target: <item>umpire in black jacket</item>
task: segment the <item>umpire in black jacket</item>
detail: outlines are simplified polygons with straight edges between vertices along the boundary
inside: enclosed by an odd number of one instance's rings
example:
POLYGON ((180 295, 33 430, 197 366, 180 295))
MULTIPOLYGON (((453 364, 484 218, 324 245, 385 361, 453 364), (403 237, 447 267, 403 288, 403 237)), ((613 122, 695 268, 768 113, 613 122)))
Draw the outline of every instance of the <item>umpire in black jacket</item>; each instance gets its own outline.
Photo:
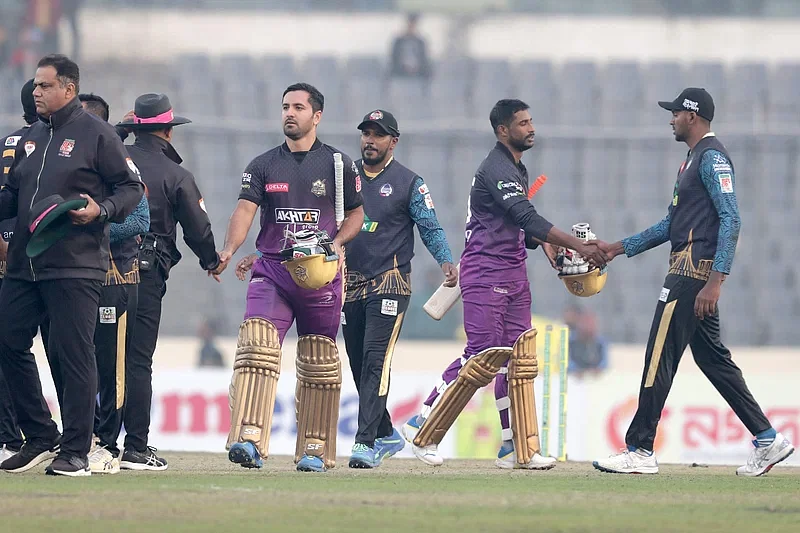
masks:
POLYGON ((19 453, 3 462, 0 469, 12 472, 23 472, 58 453, 46 472, 51 475, 90 476, 87 457, 91 444, 97 386, 97 373, 93 340, 100 293, 109 266, 109 222, 122 222, 136 207, 145 191, 137 171, 113 127, 84 112, 79 101, 79 67, 64 55, 50 55, 40 59, 34 80, 34 97, 39 118, 19 144, 7 183, 0 192, 0 219, 19 217, 9 249, 7 270, 0 294, 0 360, 26 441, 19 453), (49 352, 60 361, 64 388, 62 412, 63 438, 59 434, 43 396, 35 359, 30 353, 34 332, 45 312, 50 318, 49 352), (65 221, 64 234, 33 253, 32 230, 49 225, 48 214, 79 199, 85 207, 67 211, 60 220, 65 221))
POLYGON ((170 270, 181 258, 176 241, 178 224, 182 226, 184 240, 200 261, 201 268, 211 272, 219 266, 219 259, 203 198, 192 174, 180 166, 182 160, 171 143, 173 127, 191 122, 186 118, 174 115, 172 105, 165 94, 144 94, 136 99, 134 110, 116 128, 133 130, 136 136, 135 143, 127 148, 132 159, 141 171, 142 179, 147 188, 150 207, 150 232, 144 236, 139 253, 140 280, 137 311, 133 333, 133 341, 126 362, 127 398, 123 417, 126 436, 120 465, 122 469, 159 471, 167 469, 167 461, 157 456, 155 448, 148 446, 152 392, 152 364, 160 323, 162 303, 170 270))

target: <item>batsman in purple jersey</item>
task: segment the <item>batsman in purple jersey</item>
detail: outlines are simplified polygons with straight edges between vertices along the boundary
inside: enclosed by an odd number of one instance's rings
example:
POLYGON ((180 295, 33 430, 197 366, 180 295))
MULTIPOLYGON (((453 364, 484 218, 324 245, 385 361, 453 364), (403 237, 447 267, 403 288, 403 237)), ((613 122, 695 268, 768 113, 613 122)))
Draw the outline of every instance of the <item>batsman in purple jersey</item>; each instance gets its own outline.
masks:
MULTIPOLYGON (((605 256, 595 243, 585 243, 559 230, 539 214, 527 197, 529 182, 528 171, 521 161, 522 153, 533 146, 535 131, 527 105, 519 100, 500 100, 490 114, 490 121, 498 141, 479 168, 473 179, 468 201, 464 250, 460 262, 460 285, 463 302, 464 327, 467 337, 467 345, 463 354, 444 371, 441 381, 424 403, 421 414, 408 421, 402 431, 411 442, 446 389, 453 384, 467 361, 473 356, 491 347, 512 347, 520 336, 531 327, 531 297, 526 268, 527 249, 535 249, 540 245, 555 269, 556 250, 551 244, 573 249, 598 264, 605 264, 605 256)), ((503 444, 497 462, 500 467, 513 469, 515 462, 509 411, 510 405, 506 361, 495 380, 495 394, 502 427, 503 444)), ((437 445, 419 446, 414 444, 415 455, 427 464, 438 465, 444 462, 437 452, 437 445)), ((550 468, 555 459, 541 457, 537 452, 527 468, 550 468)))
POLYGON ((298 447, 295 460, 299 471, 322 471, 333 466, 335 459, 335 430, 338 417, 338 391, 341 384, 341 371, 335 342, 341 318, 343 294, 341 268, 344 257, 344 245, 357 235, 363 222, 360 175, 351 158, 342 153, 344 219, 339 228, 335 217, 335 182, 334 155, 338 150, 319 141, 316 136, 316 128, 322 116, 324 98, 316 88, 307 84, 295 84, 286 89, 283 100, 283 124, 285 143, 255 158, 243 173, 238 204, 230 220, 224 248, 220 255, 223 265, 216 273, 221 272, 244 241, 257 211, 261 209, 261 228, 257 238, 258 258, 253 267, 247 295, 245 318, 240 331, 231 392, 232 426, 228 443, 230 460, 246 467, 261 467, 261 457, 266 457, 274 400, 274 390, 280 370, 281 345, 288 330, 296 318, 298 337, 298 447), (324 232, 333 240, 333 248, 338 256, 338 270, 331 282, 316 289, 301 287, 288 271, 281 255, 292 235, 303 231, 324 232), (316 392, 323 388, 332 396, 319 397, 303 396, 306 384, 316 392), (304 397, 309 397, 307 410, 303 405, 304 397), (324 406, 323 413, 311 412, 324 406), (305 419, 304 410, 311 413, 305 419))

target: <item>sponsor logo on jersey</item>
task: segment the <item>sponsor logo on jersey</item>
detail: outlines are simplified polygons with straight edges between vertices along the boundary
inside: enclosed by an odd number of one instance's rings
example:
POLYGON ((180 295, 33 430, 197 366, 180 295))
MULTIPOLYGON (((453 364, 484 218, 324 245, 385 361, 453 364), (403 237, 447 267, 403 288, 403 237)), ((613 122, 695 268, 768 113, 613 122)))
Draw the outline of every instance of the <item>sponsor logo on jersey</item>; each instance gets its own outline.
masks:
POLYGON ((320 217, 320 209, 305 209, 283 208, 275 208, 275 219, 276 223, 281 223, 288 224, 292 223, 299 224, 318 224, 320 217))

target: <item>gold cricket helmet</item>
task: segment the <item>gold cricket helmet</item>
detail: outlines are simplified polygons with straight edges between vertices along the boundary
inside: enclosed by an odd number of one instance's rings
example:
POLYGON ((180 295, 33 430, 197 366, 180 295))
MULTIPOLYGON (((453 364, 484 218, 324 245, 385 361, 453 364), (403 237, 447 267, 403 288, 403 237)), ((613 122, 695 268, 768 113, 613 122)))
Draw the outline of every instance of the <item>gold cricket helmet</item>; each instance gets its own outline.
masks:
POLYGON ((290 274, 295 283, 302 288, 316 290, 326 286, 331 283, 338 273, 338 255, 335 251, 333 244, 326 232, 319 232, 311 230, 304 230, 291 234, 292 245, 282 250, 280 255, 286 259, 282 263, 290 274))
POLYGON ((579 297, 589 297, 601 292, 606 282, 608 265, 601 268, 596 267, 586 273, 572 274, 559 274, 559 278, 563 281, 568 291, 572 294, 579 297))

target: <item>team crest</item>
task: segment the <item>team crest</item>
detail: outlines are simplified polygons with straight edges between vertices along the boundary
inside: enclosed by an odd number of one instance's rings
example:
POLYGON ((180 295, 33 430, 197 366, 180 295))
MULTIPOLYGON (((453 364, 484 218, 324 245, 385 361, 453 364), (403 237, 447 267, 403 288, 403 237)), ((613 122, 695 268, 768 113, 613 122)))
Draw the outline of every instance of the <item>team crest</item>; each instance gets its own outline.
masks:
POLYGON ((391 184, 387 183, 381 187, 381 188, 379 192, 380 196, 387 197, 391 195, 393 191, 391 184))
POLYGON ((75 146, 75 140, 71 139, 65 139, 60 146, 58 155, 62 157, 71 157, 71 153, 75 146))
POLYGON ((312 184, 311 191, 315 196, 320 197, 324 196, 326 193, 326 188, 325 181, 320 179, 313 182, 312 184))
POLYGON ((585 291, 583 283, 579 281, 574 281, 571 283, 572 291, 573 293, 577 295, 583 294, 584 290, 585 291))
POLYGON ((376 110, 369 115, 369 119, 372 120, 380 120, 383 118, 383 114, 380 110, 376 110))
POLYGON ((308 274, 307 270, 304 266, 300 265, 295 268, 295 274, 298 280, 302 282, 306 282, 308 279, 308 274))
POLYGON ((28 157, 35 151, 36 147, 36 143, 33 141, 26 141, 24 145, 24 149, 28 157))

